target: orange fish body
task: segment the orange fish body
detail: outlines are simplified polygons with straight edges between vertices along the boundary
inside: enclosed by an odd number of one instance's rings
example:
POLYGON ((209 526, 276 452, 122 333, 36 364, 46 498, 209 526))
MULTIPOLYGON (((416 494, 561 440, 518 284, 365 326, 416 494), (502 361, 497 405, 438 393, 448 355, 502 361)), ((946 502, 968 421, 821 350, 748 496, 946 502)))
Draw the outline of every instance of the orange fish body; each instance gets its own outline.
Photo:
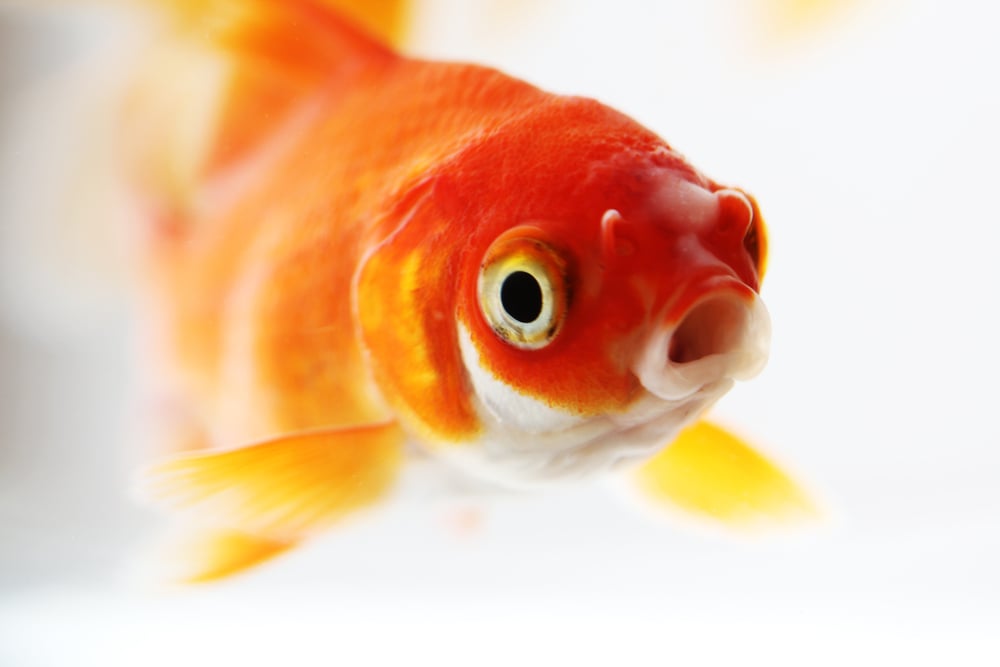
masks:
MULTIPOLYGON (((757 295, 766 252, 764 231, 754 199, 702 176, 657 136, 618 112, 589 99, 553 95, 488 68, 406 59, 317 4, 300 0, 280 5, 241 2, 242 12, 217 25, 206 51, 221 62, 208 121, 198 124, 200 141, 174 142, 165 151, 138 144, 135 161, 151 219, 151 265, 184 423, 188 452, 156 465, 147 479, 151 496, 192 515, 204 528, 186 547, 184 579, 205 579, 233 572, 281 551, 389 493, 414 449, 461 474, 502 486, 530 486, 654 460, 639 472, 640 489, 703 514, 726 518, 803 508, 806 500, 781 473, 737 441, 694 429, 707 444, 656 455, 737 380, 754 375, 767 359, 768 319, 757 295), (727 471, 736 499, 725 489, 678 490, 692 479, 709 480, 734 452, 754 457, 755 466, 727 471)), ((137 114, 152 96, 140 91, 137 114)))

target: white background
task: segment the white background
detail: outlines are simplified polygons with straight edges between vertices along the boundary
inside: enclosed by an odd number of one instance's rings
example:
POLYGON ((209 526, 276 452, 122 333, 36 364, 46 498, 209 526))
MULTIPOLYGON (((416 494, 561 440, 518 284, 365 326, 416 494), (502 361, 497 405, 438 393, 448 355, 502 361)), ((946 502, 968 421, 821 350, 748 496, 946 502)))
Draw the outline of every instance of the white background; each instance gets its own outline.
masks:
POLYGON ((59 9, 32 16, 0 9, 0 665, 419 664, 1000 664, 1000 422, 997 417, 1000 189, 1000 18, 989 3, 902 0, 838 3, 815 21, 779 27, 780 0, 686 2, 434 2, 421 9, 412 51, 493 64, 555 91, 595 96, 648 124, 711 176, 755 192, 770 227, 772 257, 764 292, 775 326, 768 370, 721 401, 714 416, 746 433, 807 481, 831 519, 811 530, 748 542, 642 515, 600 484, 489 504, 479 531, 463 536, 448 526, 449 507, 397 507, 357 521, 273 565, 224 584, 192 591, 150 591, 120 577, 136 545, 156 531, 157 518, 132 504, 125 489, 143 429, 138 416, 136 353, 128 294, 128 252, 110 242, 106 226, 90 224, 104 202, 99 172, 102 97, 136 31, 110 12, 59 9))

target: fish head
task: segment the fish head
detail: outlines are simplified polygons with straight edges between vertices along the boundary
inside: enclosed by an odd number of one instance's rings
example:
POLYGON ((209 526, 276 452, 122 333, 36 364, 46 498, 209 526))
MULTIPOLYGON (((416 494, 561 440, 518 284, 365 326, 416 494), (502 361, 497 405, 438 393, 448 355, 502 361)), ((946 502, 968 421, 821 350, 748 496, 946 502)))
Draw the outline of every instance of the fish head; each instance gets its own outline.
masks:
MULTIPOLYGON (((579 476, 650 457, 739 380, 750 378, 765 365, 769 346, 769 318, 758 294, 765 260, 766 236, 756 201, 743 191, 720 186, 698 173, 663 142, 628 119, 591 101, 575 101, 575 125, 545 115, 462 150, 438 173, 433 190, 433 223, 426 223, 421 265, 438 276, 420 290, 440 325, 420 344, 440 351, 460 376, 461 392, 449 396, 467 406, 473 429, 440 450, 480 475, 518 485, 579 476)), ((445 401, 449 392, 437 385, 445 401)))

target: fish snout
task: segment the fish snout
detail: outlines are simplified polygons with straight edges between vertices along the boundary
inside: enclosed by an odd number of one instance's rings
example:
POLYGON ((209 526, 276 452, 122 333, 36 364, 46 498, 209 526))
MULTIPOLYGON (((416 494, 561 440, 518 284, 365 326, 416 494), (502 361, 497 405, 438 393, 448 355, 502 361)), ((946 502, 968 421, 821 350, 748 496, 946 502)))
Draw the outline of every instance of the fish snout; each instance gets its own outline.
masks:
POLYGON ((735 240, 742 242, 752 226, 755 218, 753 206, 749 195, 740 190, 732 188, 723 188, 715 192, 715 196, 718 202, 719 212, 716 228, 723 233, 731 235, 735 240))
POLYGON ((680 400, 692 396, 704 387, 726 381, 750 379, 762 370, 767 361, 770 344, 770 318, 762 302, 754 292, 734 289, 724 289, 706 295, 696 301, 678 317, 673 317, 655 329, 637 359, 634 370, 642 385, 649 391, 664 400, 680 400))

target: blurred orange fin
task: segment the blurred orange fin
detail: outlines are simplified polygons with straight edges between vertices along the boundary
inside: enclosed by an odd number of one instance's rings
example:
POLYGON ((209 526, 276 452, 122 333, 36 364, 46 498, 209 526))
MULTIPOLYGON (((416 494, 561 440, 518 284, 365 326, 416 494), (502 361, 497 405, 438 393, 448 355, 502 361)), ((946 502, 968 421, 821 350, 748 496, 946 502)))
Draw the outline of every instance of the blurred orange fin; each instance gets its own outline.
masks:
POLYGON ((752 11, 748 27, 763 49, 772 50, 776 47, 786 47, 792 44, 807 44, 814 41, 824 33, 843 27, 858 10, 874 7, 879 3, 870 1, 863 4, 857 0, 757 0, 745 6, 752 11))
POLYGON ((411 22, 412 0, 282 0, 278 2, 271 0, 145 0, 146 4, 158 5, 174 17, 180 24, 205 25, 233 23, 254 14, 263 14, 282 5, 314 7, 319 10, 331 10, 344 16, 374 37, 387 44, 397 46, 404 41, 411 22))
POLYGON ((653 500, 669 503, 695 515, 712 519, 731 526, 750 527, 817 516, 818 511, 803 490, 774 464, 736 436, 720 427, 702 420, 682 432, 673 443, 635 472, 639 489, 653 500))
POLYGON ((195 523, 244 532, 276 542, 295 542, 321 531, 345 515, 375 502, 384 496, 396 478, 401 458, 403 434, 394 423, 292 435, 235 450, 184 454, 155 465, 144 475, 142 491, 152 502, 191 516, 195 523))
POLYGON ((348 89, 363 70, 396 57, 388 47, 356 24, 387 26, 374 33, 400 40, 408 2, 322 2, 318 0, 184 0, 154 3, 166 10, 172 25, 168 38, 151 51, 130 93, 125 110, 129 126, 127 145, 133 173, 153 204, 176 225, 195 214, 206 198, 205 189, 208 182, 238 170, 237 182, 250 180, 262 155, 266 164, 286 143, 285 130, 309 113, 319 96, 336 93, 338 85, 348 89))
POLYGON ((238 531, 191 528, 171 535, 156 545, 152 555, 143 564, 143 576, 154 584, 165 583, 189 584, 202 583, 224 578, 248 569, 285 552, 297 543, 269 539, 238 531))
POLYGON ((324 0, 324 4, 342 13, 365 30, 385 43, 397 47, 405 43, 412 21, 412 0, 324 0))

